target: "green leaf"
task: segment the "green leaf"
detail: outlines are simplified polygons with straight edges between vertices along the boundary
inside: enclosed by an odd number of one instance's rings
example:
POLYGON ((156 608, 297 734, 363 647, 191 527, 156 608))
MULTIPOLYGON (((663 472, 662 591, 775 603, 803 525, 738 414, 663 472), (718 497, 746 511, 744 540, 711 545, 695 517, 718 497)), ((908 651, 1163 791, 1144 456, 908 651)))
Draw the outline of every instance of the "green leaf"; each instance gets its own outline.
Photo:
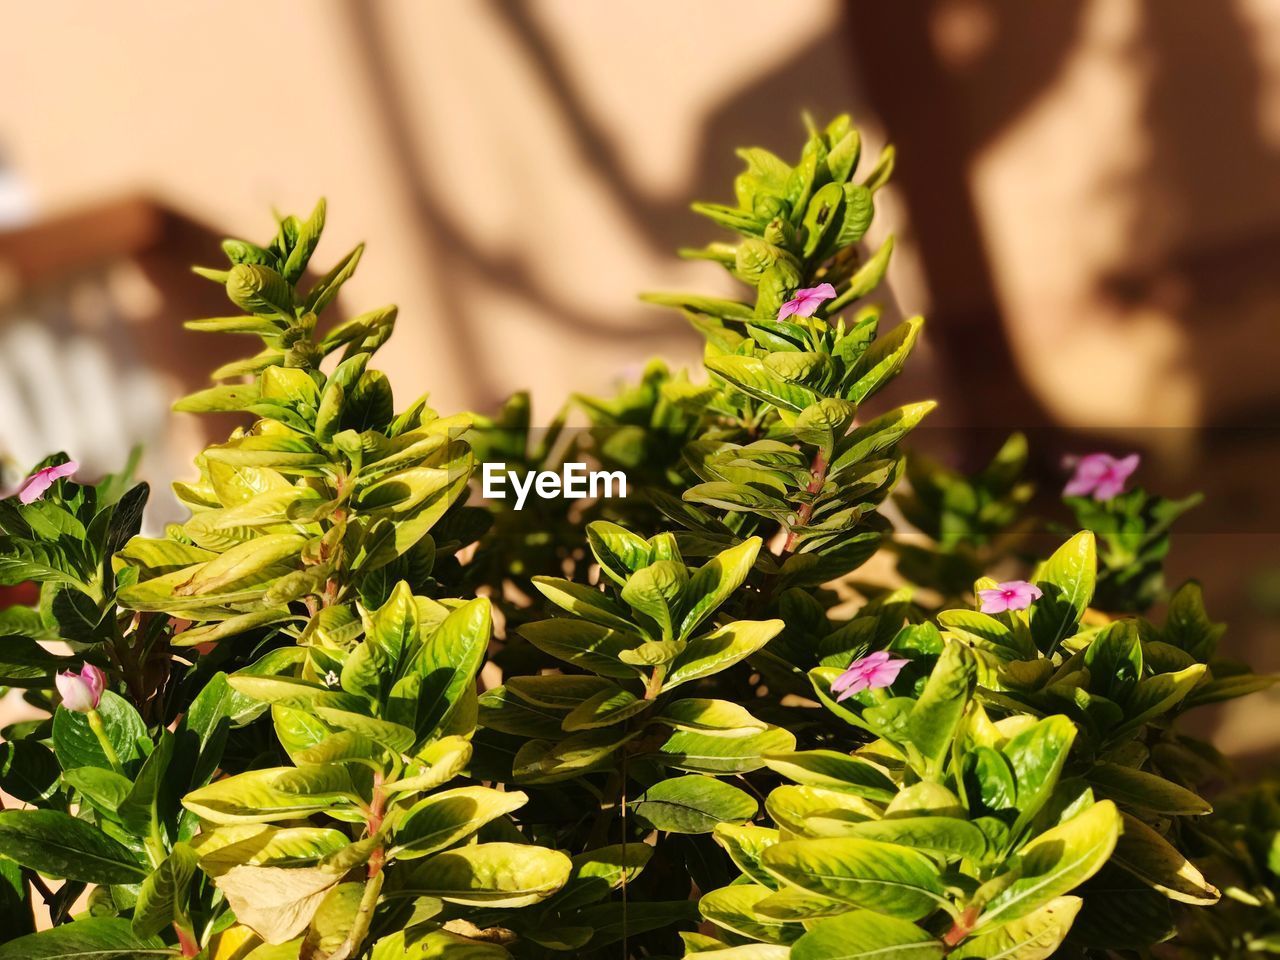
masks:
POLYGON ((1084 530, 1059 548, 1037 571, 1034 580, 1044 594, 1032 604, 1029 615, 1031 632, 1039 649, 1048 652, 1054 650, 1059 643, 1074 632, 1093 596, 1096 580, 1096 551, 1094 534, 1084 530))
POLYGON ((304 305, 305 312, 318 314, 335 299, 341 286, 353 275, 364 251, 364 244, 359 244, 311 288, 307 295, 304 305))
POLYGON ((374 945, 370 960, 510 960, 511 954, 500 945, 472 940, 442 929, 426 929, 426 925, 420 925, 412 930, 397 932, 381 939, 374 945))
POLYGON ((478 844, 438 854, 412 869, 404 878, 405 888, 418 896, 435 896, 448 902, 468 905, 509 908, 531 905, 547 898, 562 887, 572 872, 572 861, 563 853, 531 845, 499 842, 478 844))
POLYGON ((955 636, 971 646, 994 653, 1003 660, 1016 659, 1035 659, 1037 654, 1034 648, 1023 642, 1025 631, 1015 631, 995 617, 975 611, 960 609, 940 611, 937 617, 938 623, 950 634, 955 636))
POLYGON ((239 865, 262 866, 319 861, 349 846, 351 841, 340 830, 314 827, 289 827, 281 828, 259 823, 242 823, 233 825, 205 828, 189 844, 198 856, 201 868, 210 875, 216 877, 239 865))
POLYGON ((866 910, 856 910, 842 915, 818 921, 811 926, 807 933, 792 945, 790 960, 941 960, 946 951, 942 942, 909 921, 866 910))
POLYGON ((166 946, 156 937, 140 939, 132 932, 129 920, 117 918, 95 918, 91 917, 34 934, 21 937, 0 945, 0 960, 132 960, 138 958, 178 956, 176 948, 166 946))
POLYGON ((983 831, 968 821, 952 817, 936 816, 909 816, 849 823, 846 835, 892 843, 944 857, 982 860, 989 854, 989 844, 983 831))
POLYGON ((179 843, 159 866, 149 874, 140 889, 132 923, 133 932, 140 937, 148 937, 159 933, 173 922, 184 918, 188 887, 197 865, 196 854, 187 843, 179 843))
POLYGON ((797 783, 852 793, 860 797, 885 802, 892 800, 897 792, 897 786, 883 770, 869 761, 830 750, 821 749, 786 754, 778 753, 767 756, 764 761, 770 769, 797 783))
POLYGON ((478 697, 478 723, 482 728, 495 730, 523 738, 556 739, 561 736, 564 714, 547 707, 533 704, 515 694, 508 684, 485 692, 478 697))
POLYGON ((700 625, 738 589, 751 571, 762 543, 759 537, 751 537, 734 547, 719 553, 693 574, 685 590, 677 637, 681 640, 688 640, 700 625))
POLYGON ((748 395, 798 414, 820 398, 815 392, 805 387, 787 381, 771 372, 760 358, 738 355, 707 357, 705 364, 709 371, 721 377, 748 395))
POLYGON ((993 932, 965 939, 948 957, 957 960, 1047 960, 1057 949, 1066 937, 1083 902, 1079 897, 1063 896, 1054 899, 1030 914, 1006 924, 993 932))
POLYGON ((904 847, 858 838, 825 838, 818 840, 786 841, 767 848, 762 855, 762 863, 770 873, 809 892, 907 920, 921 919, 946 902, 946 891, 936 866, 925 854, 904 847))
POLYGON ((533 584, 542 594, 558 606, 590 622, 619 631, 633 632, 637 629, 628 619, 626 613, 606 595, 595 588, 563 579, 539 576, 532 579, 533 584))
POLYGON ((24 810, 20 811, 0 811, 0 853, 9 858, 46 876, 102 884, 139 882, 146 874, 131 851, 92 825, 62 812, 46 810, 24 810))
POLYGON ((1097 763, 1088 770, 1087 779, 1097 794, 1123 804, 1166 816, 1198 816, 1212 813, 1212 806, 1197 794, 1158 775, 1111 763, 1097 763))
POLYGON ((62 582, 73 585, 81 584, 81 575, 74 562, 64 549, 53 544, 23 542, 8 536, 0 536, 0 585, 12 586, 28 581, 47 582, 62 582))
POLYGON ((601 677, 585 675, 564 675, 544 674, 528 676, 513 676, 506 680, 505 687, 521 700, 534 706, 561 712, 569 711, 585 700, 604 690, 614 688, 615 684, 601 677))
POLYGON ((612 845, 591 850, 573 857, 573 872, 569 881, 548 903, 549 908, 561 913, 601 900, 624 883, 634 881, 652 857, 654 848, 642 843, 632 842, 612 845))
POLYGON ((938 769, 948 755, 972 691, 976 675, 976 663, 973 655, 963 644, 953 642, 945 646, 908 718, 908 732, 912 741, 934 770, 938 769))
POLYGON ((397 752, 408 752, 418 738, 413 729, 394 722, 371 717, 364 714, 321 706, 315 706, 314 711, 316 716, 332 727, 364 737, 379 744, 383 744, 397 752))
POLYGON ((298 234, 282 270, 284 278, 291 283, 296 283, 301 277, 318 243, 324 227, 326 211, 326 201, 321 198, 308 219, 299 225, 298 234))
POLYGON ((804 930, 799 925, 783 923, 755 913, 753 908, 756 903, 772 895, 773 891, 768 887, 751 884, 736 884, 708 892, 699 901, 699 910, 705 919, 740 936, 777 944, 787 943, 797 938, 804 930))
POLYGON ((174 743, 173 735, 166 730, 162 730, 155 746, 144 762, 136 777, 132 788, 121 803, 118 812, 120 821, 129 829, 139 835, 145 834, 153 820, 159 818, 153 816, 158 793, 164 780, 173 753, 174 743))
POLYGON ((776 886, 776 880, 765 870, 760 861, 763 851, 780 841, 780 830, 746 824, 723 822, 715 826, 713 833, 715 841, 727 852, 734 863, 746 876, 760 884, 776 886))
POLYGON ((184 806, 204 819, 223 824, 265 822, 300 818, 335 805, 359 799, 347 768, 338 764, 318 764, 304 767, 281 767, 250 771, 217 781, 186 795, 182 801, 184 806))
POLYGON ((1021 850, 1017 862, 1017 879, 992 897, 978 921, 975 932, 984 933, 1031 913, 1050 901, 1071 891, 1097 872, 1111 855, 1120 831, 1120 816, 1113 803, 1105 800, 1095 804, 1066 822, 1043 833, 1021 850))
POLYGON ((751 795, 716 778, 702 775, 689 775, 661 781, 648 788, 632 802, 637 817, 654 829, 675 833, 690 834, 710 833, 720 823, 748 821, 755 816, 759 805, 751 795))
POLYGON ((476 675, 483 661, 491 636, 491 608, 487 598, 476 598, 451 611, 445 619, 423 643, 413 670, 423 679, 418 695, 419 708, 415 727, 420 737, 427 736, 443 727, 457 709, 467 691, 473 691, 476 675))
POLYGON ((1201 586, 1196 581, 1189 581, 1178 588, 1170 600, 1167 617, 1161 636, 1164 641, 1185 650, 1202 662, 1211 658, 1226 627, 1211 620, 1206 611, 1201 586))
POLYGON ((402 580, 396 583, 386 603, 370 615, 367 639, 376 644, 382 654, 382 659, 393 673, 409 651, 418 643, 420 630, 418 607, 408 583, 402 580))
POLYGON ((539 650, 579 667, 605 677, 627 679, 636 677, 639 671, 617 659, 620 653, 638 646, 644 641, 635 634, 594 623, 563 618, 558 618, 521 625, 518 629, 520 634, 539 650))
POLYGON ((229 272, 226 282, 226 292, 229 299, 248 313, 263 315, 275 315, 287 320, 293 320, 293 299, 291 287, 276 271, 259 264, 240 263, 233 266, 229 272))
POLYGON ((713 735, 692 731, 675 731, 651 756, 669 766, 690 772, 718 774, 739 773, 757 769, 765 765, 764 755, 794 750, 795 736, 783 728, 771 727, 761 733, 730 737, 713 735))
POLYGON ((1027 823, 1037 813, 1052 794, 1077 732, 1075 725, 1065 716, 1053 716, 1040 720, 1013 736, 1001 749, 1013 772, 1015 788, 1014 802, 1019 811, 1018 826, 1027 823))
POLYGON ((513 765, 514 776, 518 782, 538 782, 547 783, 570 778, 597 769, 608 761, 618 747, 636 737, 640 732, 629 732, 623 727, 608 727, 573 734, 556 743, 535 740, 524 743, 516 753, 513 765))
POLYGON ((753 654, 781 632, 785 625, 781 619, 764 621, 734 621, 705 636, 695 638, 675 659, 663 684, 663 690, 668 691, 683 683, 720 672, 753 654))
POLYGON ((678 729, 700 731, 711 733, 720 732, 726 735, 737 735, 748 732, 760 732, 766 729, 767 725, 753 716, 744 706, 724 700, 704 699, 686 699, 672 702, 665 706, 655 720, 678 729))
POLYGON ((181 792, 202 786, 212 777, 218 767, 230 727, 231 691, 225 673, 215 673, 191 702, 175 731, 175 756, 170 768, 176 774, 174 781, 181 792))
POLYGON ((395 830, 390 856, 401 860, 427 856, 460 842, 473 834, 488 822, 520 808, 528 799, 526 794, 518 791, 505 792, 485 787, 476 786, 456 788, 422 799, 407 811, 395 830))
POLYGON ((1140 681, 1126 704, 1126 720, 1112 732, 1112 739, 1127 735, 1150 720, 1164 713, 1182 702, 1200 683, 1208 669, 1205 664, 1197 663, 1175 672, 1155 675, 1140 681))
POLYGON ((562 728, 568 732, 593 729, 614 725, 649 709, 654 703, 650 700, 646 700, 627 690, 617 686, 597 692, 571 711, 562 721, 562 728))
POLYGON ((800 413, 796 418, 793 428, 795 436, 801 441, 822 448, 830 463, 831 455, 839 437, 843 435, 857 413, 856 405, 838 398, 824 398, 800 413))
POLYGON ((1116 845, 1113 860, 1118 865, 1173 900, 1200 906, 1211 905, 1219 901, 1220 893, 1189 860, 1167 840, 1145 823, 1130 815, 1123 814, 1123 831, 1116 845))
POLYGON ((913 317, 898 325, 886 336, 873 343, 855 369, 856 380, 845 391, 845 399, 858 405, 882 388, 900 372, 912 350, 924 323, 923 318, 913 317))
POLYGON ((848 825, 878 818, 883 814, 879 807, 854 793, 806 785, 783 785, 772 789, 766 800, 766 810, 779 828, 799 837, 845 836, 849 833, 848 825))
POLYGON ((0 742, 0 790, 23 802, 38 805, 49 799, 57 792, 60 773, 60 766, 53 752, 39 742, 29 739, 0 742))
MULTIPOLYGON (((299 955, 310 958, 322 958, 329 959, 351 956, 360 946, 359 942, 348 942, 354 939, 362 939, 368 929, 358 921, 361 905, 366 894, 366 881, 362 880, 343 882, 329 889, 317 908, 304 937, 299 955)), ((383 881, 382 874, 368 882, 375 896, 383 881)))
POLYGON ((651 552, 646 540, 616 524, 606 521, 596 521, 587 525, 587 536, 590 547, 605 574, 621 587, 632 575, 652 561, 651 552))
POLYGON ((660 560, 643 568, 631 576, 621 592, 622 599, 635 610, 652 620, 660 628, 662 639, 669 640, 673 637, 674 629, 672 610, 688 582, 688 571, 684 564, 677 560, 660 560))
POLYGON ((126 777, 111 770, 97 767, 78 767, 64 772, 63 781, 74 789, 96 809, 111 819, 118 819, 117 811, 133 788, 133 783, 126 777))

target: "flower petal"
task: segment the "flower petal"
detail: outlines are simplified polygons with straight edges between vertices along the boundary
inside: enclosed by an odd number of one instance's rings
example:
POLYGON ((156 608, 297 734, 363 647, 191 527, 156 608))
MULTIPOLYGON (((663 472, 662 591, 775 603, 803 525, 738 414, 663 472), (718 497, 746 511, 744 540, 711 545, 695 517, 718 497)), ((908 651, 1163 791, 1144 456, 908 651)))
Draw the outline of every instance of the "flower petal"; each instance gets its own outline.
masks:
POLYGON ((1138 468, 1141 460, 1139 453, 1133 453, 1113 461, 1112 473, 1122 481, 1127 480, 1138 468))
POLYGON ((985 614, 992 614, 1004 612, 1008 609, 1008 604, 1003 590, 997 589, 984 589, 979 591, 979 598, 981 602, 980 611, 985 614))
POLYGON ((836 698, 838 703, 868 688, 868 680, 864 677, 858 676, 847 689, 836 698))
POLYGON ((42 469, 25 480, 19 489, 18 498, 22 504, 29 505, 40 499, 54 482, 42 469))
POLYGON ((801 312, 803 305, 803 301, 799 298, 786 301, 780 308, 776 319, 780 321, 788 317, 801 312))

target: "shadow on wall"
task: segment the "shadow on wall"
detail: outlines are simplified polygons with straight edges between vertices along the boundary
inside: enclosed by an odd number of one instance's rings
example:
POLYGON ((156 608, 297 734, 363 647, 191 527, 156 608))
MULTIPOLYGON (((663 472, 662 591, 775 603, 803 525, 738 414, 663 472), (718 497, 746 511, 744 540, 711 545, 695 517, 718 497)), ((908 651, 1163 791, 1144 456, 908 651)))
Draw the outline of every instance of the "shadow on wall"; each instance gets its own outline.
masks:
MULTIPOLYGON (((849 54, 839 33, 828 35, 745 87, 735 89, 732 98, 707 112, 692 179, 673 201, 650 196, 628 171, 615 140, 594 120, 545 27, 540 24, 531 5, 517 0, 482 0, 531 66, 538 82, 554 102, 572 145, 608 191, 609 198, 635 225, 638 236, 659 256, 670 256, 678 246, 690 245, 715 231, 687 209, 691 199, 723 199, 741 164, 732 150, 741 144, 754 144, 789 153, 802 133, 798 112, 805 108, 821 119, 851 110, 844 93, 854 85, 849 54)), ((443 187, 423 176, 431 146, 412 134, 420 125, 410 121, 420 106, 395 76, 387 30, 391 27, 386 7, 349 0, 343 8, 378 110, 383 134, 393 147, 402 182, 409 185, 421 262, 437 273, 444 296, 442 315, 460 318, 450 329, 454 361, 475 371, 473 401, 479 409, 493 409, 505 398, 509 386, 493 379, 485 364, 473 362, 482 352, 477 332, 483 321, 459 293, 468 284, 447 281, 455 276, 473 280, 535 305, 557 321, 548 336, 570 338, 588 356, 596 343, 629 339, 639 344, 653 339, 655 325, 665 326, 674 338, 692 345, 699 340, 677 314, 636 304, 633 322, 625 326, 610 326, 561 296, 520 257, 488 253, 453 215, 438 192, 443 187)))
MULTIPOLYGON (((1153 309, 1169 314, 1198 346, 1188 356, 1211 422, 1243 412, 1255 421, 1278 404, 1271 370, 1280 355, 1280 340, 1270 335, 1280 311, 1280 275, 1271 267, 1280 251, 1280 155, 1264 138, 1264 75, 1255 44, 1258 25, 1246 22, 1243 3, 1206 5, 1128 0, 1129 13, 1139 24, 1122 55, 1138 67, 1142 152, 1122 159, 1117 172, 1086 200, 1098 210, 1120 209, 1125 229, 1116 262, 1095 277, 1097 302, 1122 319, 1153 309)), ((1002 265, 990 262, 968 180, 979 155, 1023 118, 1049 88, 1062 81, 1070 55, 1080 44, 1084 18, 1098 7, 1098 1, 942 0, 894 4, 857 0, 846 7, 849 40, 864 71, 869 98, 900 149, 899 174, 935 303, 932 334, 954 378, 964 371, 965 422, 986 422, 1003 410, 1011 423, 1034 426, 1048 418, 1031 385, 1017 368, 1002 328, 992 278, 1002 265)), ((1078 147, 1082 156, 1110 148, 1090 136, 1090 117, 1080 116, 1078 147)), ((1127 0, 1111 0, 1110 9, 1125 7, 1127 0)))

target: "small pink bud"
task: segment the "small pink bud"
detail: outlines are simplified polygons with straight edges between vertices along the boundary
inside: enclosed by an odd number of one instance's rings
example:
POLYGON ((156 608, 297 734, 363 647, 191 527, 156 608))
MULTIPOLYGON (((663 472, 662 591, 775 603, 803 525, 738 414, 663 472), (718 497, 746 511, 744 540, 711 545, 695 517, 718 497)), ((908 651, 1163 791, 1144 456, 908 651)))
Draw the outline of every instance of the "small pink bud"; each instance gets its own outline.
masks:
POLYGON ((55 676, 55 684, 62 699, 62 706, 70 711, 80 713, 88 713, 98 707, 105 688, 106 678, 103 671, 89 663, 84 663, 79 674, 69 671, 60 673, 55 676))

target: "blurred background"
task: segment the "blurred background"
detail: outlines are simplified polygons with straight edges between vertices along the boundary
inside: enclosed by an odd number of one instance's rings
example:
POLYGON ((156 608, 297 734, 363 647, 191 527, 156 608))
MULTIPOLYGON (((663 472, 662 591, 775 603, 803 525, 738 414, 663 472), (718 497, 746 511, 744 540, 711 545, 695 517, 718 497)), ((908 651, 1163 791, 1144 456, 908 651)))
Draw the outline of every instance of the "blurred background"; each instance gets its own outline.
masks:
MULTIPOLYGON (((439 410, 493 409, 508 392, 527 387, 548 420, 571 390, 604 391, 650 354, 696 365, 700 342, 678 315, 639 304, 638 290, 733 291, 714 265, 678 261, 673 249, 710 240, 715 232, 687 210, 690 199, 728 200, 739 144, 798 154, 804 109, 821 122, 846 110, 863 126, 872 156, 887 139, 898 145, 898 175, 880 198, 871 244, 893 231, 898 241, 887 293, 894 315, 927 315, 926 342, 890 399, 939 398, 929 441, 959 466, 981 463, 1013 426, 1029 431, 1045 488, 1059 486, 1062 449, 1142 450, 1141 483, 1173 497, 1201 488, 1209 497, 1176 535, 1169 579, 1202 578, 1211 612, 1233 624, 1225 645, 1260 670, 1280 670, 1280 247, 1280 0, 788 0, 468 0, 216 0, 49 1, 6 7, 0 45, 0 455, 23 471, 51 450, 66 449, 92 475, 119 467, 131 445, 145 443, 144 478, 184 477, 210 423, 167 410, 222 360, 220 339, 182 332, 180 320, 229 312, 220 289, 189 274, 190 262, 218 263, 220 236, 270 237, 273 210, 305 214, 322 194, 330 201, 323 264, 364 238, 369 251, 343 296, 346 309, 401 305, 394 347, 379 356, 403 403, 427 389, 439 410)), ((1248 762, 1263 762, 1280 741, 1280 695, 1249 698, 1217 714, 1217 744, 1248 762)))

